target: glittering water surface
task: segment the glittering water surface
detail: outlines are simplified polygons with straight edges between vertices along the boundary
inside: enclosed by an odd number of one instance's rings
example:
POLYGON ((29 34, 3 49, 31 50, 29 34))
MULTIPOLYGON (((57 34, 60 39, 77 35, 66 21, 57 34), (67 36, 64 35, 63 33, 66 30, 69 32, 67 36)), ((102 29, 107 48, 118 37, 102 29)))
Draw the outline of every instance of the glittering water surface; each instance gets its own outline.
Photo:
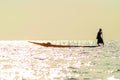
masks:
MULTIPOLYGON (((112 41, 106 42, 105 46, 104 47, 86 48, 81 47, 67 48, 61 48, 45 47, 37 45, 30 43, 27 41, 0 41, 0 80, 120 80, 120 42, 116 41, 112 41)), ((65 40, 67 41, 49 41, 53 44, 76 45, 95 45, 95 42, 93 41, 69 41, 65 40)), ((35 41, 38 42, 48 42, 46 41, 35 41)))

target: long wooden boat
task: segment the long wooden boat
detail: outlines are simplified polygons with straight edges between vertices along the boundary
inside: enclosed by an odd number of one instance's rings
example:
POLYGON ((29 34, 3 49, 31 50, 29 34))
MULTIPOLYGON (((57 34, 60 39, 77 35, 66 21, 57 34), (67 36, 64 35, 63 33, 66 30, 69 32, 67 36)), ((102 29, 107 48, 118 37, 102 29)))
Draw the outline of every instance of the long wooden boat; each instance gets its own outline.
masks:
POLYGON ((44 43, 35 42, 31 41, 27 41, 34 44, 39 45, 46 47, 56 47, 60 48, 71 47, 90 47, 88 48, 99 47, 97 46, 80 46, 68 45, 63 45, 51 44, 50 42, 44 43))

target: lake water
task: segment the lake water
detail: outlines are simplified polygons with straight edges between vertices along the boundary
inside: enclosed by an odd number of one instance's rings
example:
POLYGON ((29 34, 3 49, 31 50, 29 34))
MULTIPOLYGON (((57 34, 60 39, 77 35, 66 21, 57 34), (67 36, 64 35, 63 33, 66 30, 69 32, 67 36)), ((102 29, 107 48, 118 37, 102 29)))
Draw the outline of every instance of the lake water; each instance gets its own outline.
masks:
MULTIPOLYGON (((0 80, 120 80, 120 42, 118 41, 112 41, 106 42, 104 46, 91 48, 78 47, 68 48, 61 48, 45 47, 38 45, 33 44, 28 42, 27 40, 23 41, 15 40, 17 41, 0 41, 0 80)), ((96 45, 96 42, 94 41, 84 41, 70 40, 72 41, 66 40, 56 40, 52 41, 48 40, 36 40, 36 42, 50 42, 53 44, 73 45, 85 45, 89 46, 96 45)))

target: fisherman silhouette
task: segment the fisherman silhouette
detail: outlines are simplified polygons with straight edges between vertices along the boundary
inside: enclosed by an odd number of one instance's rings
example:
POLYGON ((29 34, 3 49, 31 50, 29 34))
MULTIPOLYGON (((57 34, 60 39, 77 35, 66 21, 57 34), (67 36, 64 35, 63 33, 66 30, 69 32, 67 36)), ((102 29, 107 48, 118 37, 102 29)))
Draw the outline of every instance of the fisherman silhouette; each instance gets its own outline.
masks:
POLYGON ((103 38, 102 29, 100 28, 97 34, 97 38, 96 36, 98 46, 100 46, 100 44, 101 44, 105 45, 104 44, 103 38))

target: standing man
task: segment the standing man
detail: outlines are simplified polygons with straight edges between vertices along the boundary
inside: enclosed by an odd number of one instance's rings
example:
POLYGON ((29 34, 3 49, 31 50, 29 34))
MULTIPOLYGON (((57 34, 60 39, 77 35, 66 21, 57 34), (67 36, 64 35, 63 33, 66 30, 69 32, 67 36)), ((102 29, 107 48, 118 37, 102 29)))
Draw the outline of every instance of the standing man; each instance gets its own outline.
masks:
POLYGON ((96 36, 98 46, 100 46, 100 44, 101 44, 105 45, 104 44, 103 38, 102 29, 100 28, 97 34, 97 38, 96 36))

